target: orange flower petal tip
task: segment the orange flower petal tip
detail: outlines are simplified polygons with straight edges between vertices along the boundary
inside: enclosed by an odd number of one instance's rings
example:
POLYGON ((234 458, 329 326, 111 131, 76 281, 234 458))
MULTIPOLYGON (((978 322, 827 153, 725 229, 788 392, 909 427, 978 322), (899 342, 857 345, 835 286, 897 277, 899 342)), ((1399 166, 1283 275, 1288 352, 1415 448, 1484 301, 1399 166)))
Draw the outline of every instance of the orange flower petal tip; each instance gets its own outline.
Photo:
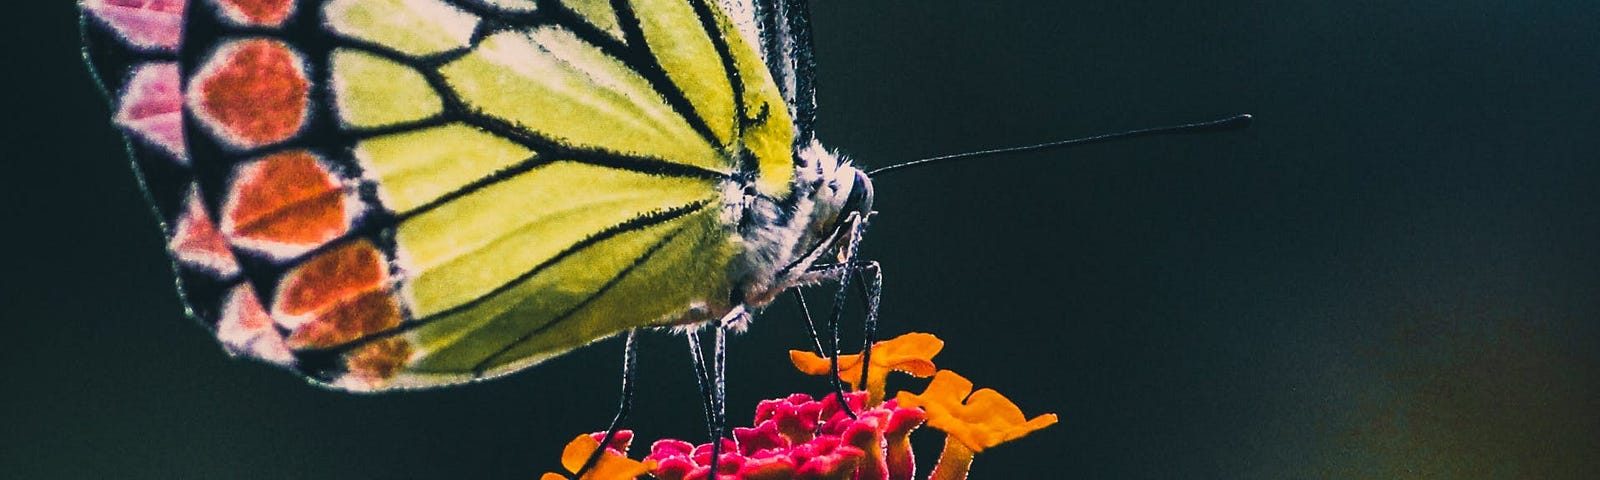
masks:
POLYGON ((897 397, 899 405, 921 407, 927 412, 927 425, 945 432, 973 451, 977 452, 1016 439, 1056 423, 1059 419, 1053 414, 1043 414, 1028 420, 1019 407, 1001 394, 991 389, 983 389, 973 392, 973 384, 966 378, 948 370, 937 373, 923 394, 899 393, 897 397))
MULTIPOLYGON (((905 372, 914 376, 925 377, 932 375, 937 371, 931 359, 943 349, 944 342, 934 335, 925 333, 908 333, 895 338, 875 343, 873 347, 872 367, 905 372)), ((812 375, 827 375, 833 370, 829 357, 822 357, 809 352, 790 350, 791 361, 800 372, 812 375)), ((859 380, 862 354, 839 356, 840 376, 852 382, 859 380)))
MULTIPOLYGON (((593 467, 580 478, 584 480, 632 480, 653 470, 655 466, 653 461, 640 462, 627 458, 624 453, 614 448, 608 448, 593 467)), ((575 472, 580 469, 594 451, 601 446, 594 434, 585 434, 577 437, 566 446, 562 455, 562 465, 570 472, 575 472)), ((632 439, 632 432, 619 432, 610 446, 626 448, 626 443, 632 439)), ((540 480, 552 480, 566 477, 549 472, 540 480)))
MULTIPOLYGON (((789 352, 791 361, 798 371, 810 375, 827 375, 832 371, 832 366, 828 357, 822 357, 810 352, 795 350, 789 352)), ((860 355, 841 355, 839 363, 840 372, 842 377, 851 378, 850 372, 854 371, 854 376, 860 376, 860 355)))

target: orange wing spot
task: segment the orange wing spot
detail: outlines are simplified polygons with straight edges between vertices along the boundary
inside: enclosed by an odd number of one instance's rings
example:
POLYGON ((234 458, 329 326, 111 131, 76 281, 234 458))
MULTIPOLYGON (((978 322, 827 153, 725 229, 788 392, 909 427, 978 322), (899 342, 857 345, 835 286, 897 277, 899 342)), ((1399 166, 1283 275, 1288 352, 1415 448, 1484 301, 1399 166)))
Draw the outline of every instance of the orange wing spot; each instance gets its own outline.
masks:
POLYGON ((281 324, 294 330, 288 338, 289 347, 297 349, 334 347, 397 326, 402 322, 399 304, 389 292, 387 266, 381 254, 370 242, 363 240, 318 255, 293 270, 284 277, 274 302, 274 318, 281 324))
POLYGON ((294 331, 288 338, 290 348, 301 349, 330 348, 400 325, 400 313, 397 302, 385 291, 364 292, 353 298, 346 299, 315 314, 314 319, 294 331))
POLYGON ((252 148, 284 141, 294 136, 306 122, 309 85, 301 57, 287 45, 277 40, 250 39, 228 43, 214 52, 191 83, 190 104, 196 116, 224 141, 240 148, 252 148))
POLYGON ((294 1, 290 0, 218 0, 218 5, 229 18, 238 23, 251 25, 274 26, 282 24, 293 12, 294 1))
POLYGON ((412 345, 403 338, 393 337, 370 343, 349 354, 346 359, 347 373, 354 379, 366 384, 375 386, 394 377, 408 361, 413 351, 412 345))
POLYGON ((234 174, 223 216, 223 231, 240 245, 284 257, 297 255, 346 234, 350 228, 352 207, 338 179, 311 152, 291 151, 272 155, 244 165, 234 174))
POLYGON ((168 246, 174 257, 182 264, 207 270, 223 278, 233 277, 240 272, 240 267, 221 232, 217 228, 201 202, 198 189, 192 187, 188 196, 186 209, 178 219, 168 246))

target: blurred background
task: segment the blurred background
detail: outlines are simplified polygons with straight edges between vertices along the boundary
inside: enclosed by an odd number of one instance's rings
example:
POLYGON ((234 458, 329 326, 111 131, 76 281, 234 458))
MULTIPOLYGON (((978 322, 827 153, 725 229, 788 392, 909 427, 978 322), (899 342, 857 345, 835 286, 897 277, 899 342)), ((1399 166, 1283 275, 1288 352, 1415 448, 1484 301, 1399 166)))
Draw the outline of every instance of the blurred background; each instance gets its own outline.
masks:
MULTIPOLYGON (((883 333, 931 332, 950 341, 937 363, 1007 395, 1030 414, 1057 412, 1061 424, 978 456, 972 478, 1423 478, 1600 479, 1600 28, 1600 3, 1569 1, 978 1, 818 1, 814 5, 821 94, 820 138, 866 165, 1250 112, 1258 122, 1246 132, 1156 139, 988 159, 894 174, 877 182, 878 216, 863 248, 886 269, 883 333)), ((532 478, 555 468, 563 445, 578 433, 603 428, 614 406, 621 345, 615 338, 505 379, 467 387, 395 395, 356 396, 313 388, 289 373, 227 357, 205 331, 182 318, 156 224, 141 197, 105 104, 79 60, 75 6, 56 0, 12 4, 7 49, 3 208, 7 250, 0 307, 7 343, 0 351, 0 478, 532 478)), ((758 399, 828 391, 826 382, 792 372, 784 352, 809 344, 793 304, 780 300, 730 345, 729 418, 745 426, 758 399)), ((644 337, 633 427, 642 439, 704 436, 697 397, 682 339, 658 333, 644 337)), ((940 434, 918 433, 924 462, 936 458, 940 434)), ((898 376, 890 386, 920 391, 923 382, 898 376)))

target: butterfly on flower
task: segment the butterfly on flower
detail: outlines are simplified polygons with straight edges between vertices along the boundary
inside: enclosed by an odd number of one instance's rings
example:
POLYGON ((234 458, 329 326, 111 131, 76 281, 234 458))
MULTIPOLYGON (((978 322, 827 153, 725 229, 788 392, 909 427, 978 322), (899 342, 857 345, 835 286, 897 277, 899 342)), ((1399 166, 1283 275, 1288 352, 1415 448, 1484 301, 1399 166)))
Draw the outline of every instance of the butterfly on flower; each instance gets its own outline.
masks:
POLYGON ((286 367, 323 386, 361 392, 441 386, 498 377, 626 331, 628 353, 639 329, 670 327, 687 333, 711 414, 722 363, 706 368, 696 331, 715 324, 719 342, 782 292, 824 280, 838 283, 829 322, 836 326, 849 284, 863 285, 869 345, 880 281, 876 263, 857 259, 857 246, 872 211, 872 175, 931 163, 1157 134, 1242 128, 1250 116, 917 160, 863 172, 820 145, 814 135, 816 108, 807 0, 81 0, 86 57, 112 102, 139 179, 163 226, 186 310, 235 354, 286 367))

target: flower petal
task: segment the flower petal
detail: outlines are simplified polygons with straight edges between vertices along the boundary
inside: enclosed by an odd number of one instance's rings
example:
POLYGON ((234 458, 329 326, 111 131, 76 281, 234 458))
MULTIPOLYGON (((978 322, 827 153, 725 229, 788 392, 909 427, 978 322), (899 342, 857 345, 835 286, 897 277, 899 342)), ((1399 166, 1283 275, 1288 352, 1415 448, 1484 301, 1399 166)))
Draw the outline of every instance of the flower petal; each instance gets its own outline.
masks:
MULTIPOLYGON (((904 372, 919 377, 926 377, 935 374, 936 368, 931 359, 943 349, 944 342, 932 334, 922 333, 908 333, 891 339, 878 342, 873 345, 872 367, 904 372)), ((798 370, 809 375, 827 375, 832 373, 832 361, 827 357, 822 357, 810 352, 790 350, 790 359, 798 370)), ((840 377, 847 382, 855 383, 860 381, 862 356, 858 354, 839 356, 840 377)))
MULTIPOLYGON (((634 433, 630 430, 619 430, 614 434, 611 442, 607 447, 609 451, 625 456, 629 449, 632 441, 634 437, 634 433)), ((589 435, 597 442, 604 440, 605 432, 594 432, 589 435)))
POLYGON ((908 333, 895 338, 875 344, 872 357, 874 367, 881 366, 910 374, 917 377, 927 377, 936 374, 936 369, 931 359, 941 351, 945 343, 934 335, 925 333, 908 333))
POLYGON ((739 453, 746 456, 752 456, 767 451, 788 448, 792 443, 781 434, 777 422, 761 422, 755 428, 734 428, 734 436, 739 448, 739 453))
POLYGON ((1013 402, 994 390, 984 389, 972 394, 973 383, 955 373, 947 370, 938 372, 923 394, 899 393, 897 400, 900 405, 922 407, 927 413, 927 424, 946 433, 974 452, 980 451, 1024 436, 1032 432, 1056 423, 1057 417, 1051 413, 1029 420, 1013 402))
POLYGON ((1044 414, 1030 420, 1025 416, 1019 407, 1001 394, 991 389, 980 389, 968 397, 965 421, 987 427, 974 430, 981 443, 990 446, 1002 444, 1022 437, 1032 432, 1057 423, 1057 416, 1053 414, 1044 414))
MULTIPOLYGON (((829 357, 822 357, 810 352, 795 350, 789 352, 791 361, 799 371, 808 375, 824 376, 832 373, 832 363, 829 357)), ((853 355, 840 355, 839 360, 840 377, 847 382, 852 383, 858 382, 861 374, 861 354, 853 355)))
MULTIPOLYGON (((883 401, 886 391, 886 380, 890 371, 899 371, 923 378, 932 375, 938 370, 931 359, 943 349, 944 342, 933 335, 924 333, 909 333, 890 339, 874 343, 871 352, 871 373, 863 383, 862 378, 864 368, 863 355, 839 355, 838 360, 838 377, 853 387, 858 385, 870 393, 868 404, 875 405, 883 401)), ((790 360, 799 371, 810 375, 829 376, 835 370, 831 359, 808 352, 791 350, 790 360)))
MULTIPOLYGON (((653 470, 656 466, 654 461, 639 462, 625 457, 608 448, 593 467, 582 476, 582 480, 630 480, 653 470)), ((600 443, 589 434, 580 435, 567 445, 562 456, 562 464, 568 471, 576 473, 583 465, 594 451, 600 447, 600 443)))

